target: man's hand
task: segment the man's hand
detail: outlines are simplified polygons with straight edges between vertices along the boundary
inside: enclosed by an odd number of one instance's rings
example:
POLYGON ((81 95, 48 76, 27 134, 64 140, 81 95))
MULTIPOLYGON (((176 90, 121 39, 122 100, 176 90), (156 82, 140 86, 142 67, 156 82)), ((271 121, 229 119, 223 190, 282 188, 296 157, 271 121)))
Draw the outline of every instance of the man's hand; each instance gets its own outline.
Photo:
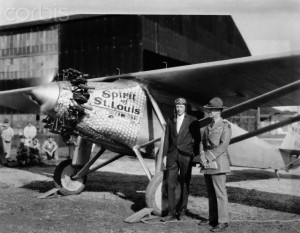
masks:
POLYGON ((200 153, 200 163, 202 166, 203 167, 205 168, 203 169, 208 169, 209 167, 208 163, 210 162, 208 161, 203 153, 200 153))

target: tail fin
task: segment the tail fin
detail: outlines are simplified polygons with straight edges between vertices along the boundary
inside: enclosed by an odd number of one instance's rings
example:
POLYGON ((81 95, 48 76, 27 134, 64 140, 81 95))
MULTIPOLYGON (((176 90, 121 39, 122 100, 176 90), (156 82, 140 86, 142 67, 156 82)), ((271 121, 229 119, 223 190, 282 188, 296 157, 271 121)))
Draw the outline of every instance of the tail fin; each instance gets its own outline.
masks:
POLYGON ((288 132, 282 143, 279 148, 279 149, 283 150, 288 151, 292 154, 300 155, 300 131, 299 122, 296 123, 292 124, 291 124, 288 130, 288 132))
POLYGON ((300 166, 300 129, 299 122, 297 122, 295 123, 290 125, 288 132, 282 143, 279 148, 280 150, 281 151, 290 156, 290 162, 291 163, 287 164, 287 170, 291 168, 295 168, 299 166, 300 166))

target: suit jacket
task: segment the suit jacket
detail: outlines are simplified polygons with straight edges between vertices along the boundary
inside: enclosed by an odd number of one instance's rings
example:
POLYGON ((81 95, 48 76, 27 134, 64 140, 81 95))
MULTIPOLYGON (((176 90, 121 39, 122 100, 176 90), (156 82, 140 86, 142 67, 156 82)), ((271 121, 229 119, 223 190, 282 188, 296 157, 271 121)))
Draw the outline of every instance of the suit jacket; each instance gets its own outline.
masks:
POLYGON ((217 170, 205 169, 200 169, 206 174, 210 174, 229 173, 230 171, 229 161, 228 157, 227 150, 231 137, 232 132, 231 127, 228 121, 220 119, 212 127, 209 125, 205 127, 200 130, 201 133, 200 152, 204 151, 209 160, 213 160, 216 161, 218 168, 217 170))
POLYGON ((175 116, 169 119, 168 118, 164 143, 164 154, 167 154, 167 166, 175 161, 178 154, 186 156, 189 160, 194 153, 197 153, 195 146, 199 145, 195 141, 199 142, 200 136, 199 131, 198 122, 196 118, 187 114, 185 114, 182 124, 178 134, 176 129, 177 119, 175 116))

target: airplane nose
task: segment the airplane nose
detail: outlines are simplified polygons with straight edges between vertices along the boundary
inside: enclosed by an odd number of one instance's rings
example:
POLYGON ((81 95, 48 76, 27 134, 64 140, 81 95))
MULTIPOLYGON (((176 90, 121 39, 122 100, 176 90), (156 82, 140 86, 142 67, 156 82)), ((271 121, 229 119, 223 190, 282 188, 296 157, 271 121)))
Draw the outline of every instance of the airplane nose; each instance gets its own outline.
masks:
POLYGON ((55 82, 53 82, 48 84, 40 86, 37 87, 32 89, 31 94, 33 98, 33 101, 37 102, 40 106, 40 110, 45 113, 48 113, 52 111, 58 99, 59 95, 59 87, 57 83, 55 82))

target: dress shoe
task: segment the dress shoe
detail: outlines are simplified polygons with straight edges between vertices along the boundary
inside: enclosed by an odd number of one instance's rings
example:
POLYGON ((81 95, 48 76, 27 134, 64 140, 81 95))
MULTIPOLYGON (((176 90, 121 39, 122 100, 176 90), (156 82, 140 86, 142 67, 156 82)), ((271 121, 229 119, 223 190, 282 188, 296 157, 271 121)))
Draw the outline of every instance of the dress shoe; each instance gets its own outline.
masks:
POLYGON ((199 225, 203 225, 201 226, 208 225, 215 227, 215 226, 219 224, 215 221, 210 221, 206 219, 203 219, 199 221, 198 224, 199 225))
POLYGON ((214 227, 211 229, 209 230, 212 232, 219 232, 223 231, 228 227, 228 223, 220 223, 218 224, 214 227))
POLYGON ((186 215, 186 209, 181 209, 183 210, 178 210, 177 213, 177 219, 180 220, 187 220, 188 218, 186 215))
POLYGON ((175 216, 171 216, 169 215, 167 216, 166 216, 160 219, 161 222, 166 222, 177 221, 177 218, 175 216))
POLYGON ((183 210, 177 210, 177 214, 178 216, 185 215, 186 215, 187 211, 186 209, 181 209, 183 210))

